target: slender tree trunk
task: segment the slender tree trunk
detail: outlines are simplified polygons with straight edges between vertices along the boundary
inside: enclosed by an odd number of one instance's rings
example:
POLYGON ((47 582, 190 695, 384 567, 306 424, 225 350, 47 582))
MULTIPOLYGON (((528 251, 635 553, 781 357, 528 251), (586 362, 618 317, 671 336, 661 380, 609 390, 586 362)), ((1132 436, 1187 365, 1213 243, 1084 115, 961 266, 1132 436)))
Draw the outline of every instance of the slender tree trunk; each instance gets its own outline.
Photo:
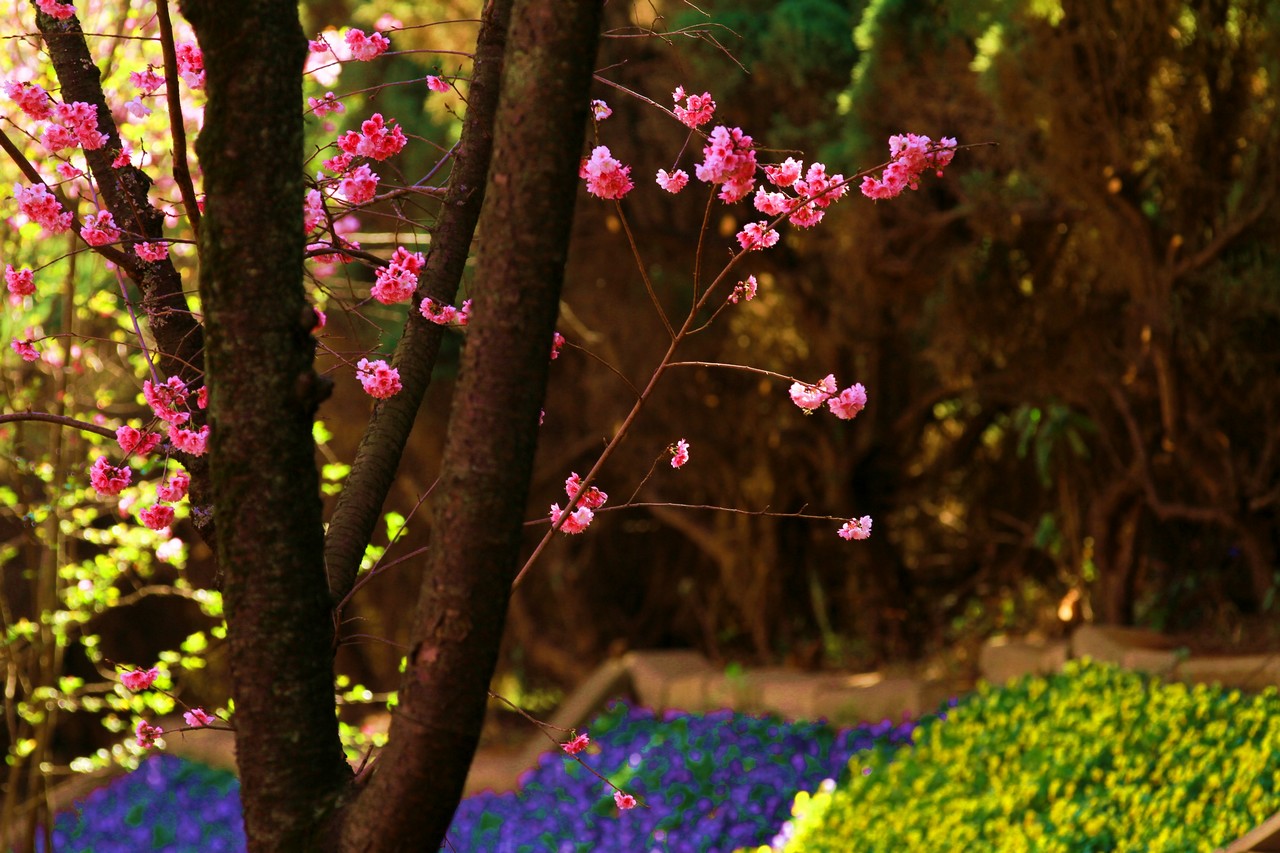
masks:
POLYGON ((504 624, 510 586, 518 567, 526 502, 577 187, 576 168, 580 156, 601 12, 599 0, 551 3, 527 0, 514 8, 496 124, 493 161, 482 215, 473 312, 452 411, 434 514, 432 547, 416 615, 412 645, 387 745, 367 786, 342 819, 340 848, 348 851, 435 850, 454 813, 476 745, 504 624))
POLYGON ((201 231, 200 291, 206 328, 205 374, 210 391, 211 461, 217 559, 223 576, 244 821, 251 851, 285 851, 305 848, 319 810, 352 778, 340 746, 334 711, 332 625, 323 561, 323 531, 312 427, 321 387, 312 366, 315 343, 304 318, 303 263, 303 139, 301 73, 307 48, 294 3, 287 0, 190 0, 183 6, 204 51, 208 98, 204 126, 197 143, 206 194, 206 212, 201 231))

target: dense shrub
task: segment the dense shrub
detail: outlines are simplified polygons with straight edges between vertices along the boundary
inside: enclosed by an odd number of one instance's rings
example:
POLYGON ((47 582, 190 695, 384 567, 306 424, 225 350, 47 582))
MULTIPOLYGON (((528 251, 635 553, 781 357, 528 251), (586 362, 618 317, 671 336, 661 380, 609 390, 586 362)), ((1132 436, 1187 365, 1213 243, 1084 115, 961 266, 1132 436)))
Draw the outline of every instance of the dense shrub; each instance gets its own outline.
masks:
POLYGON ((758 844, 773 837, 786 815, 793 792, 839 774, 852 753, 881 744, 884 750, 909 741, 913 723, 886 723, 839 731, 819 723, 798 723, 719 712, 702 716, 672 713, 660 718, 647 711, 618 704, 588 727, 595 748, 583 756, 590 766, 643 803, 628 813, 617 811, 611 788, 564 754, 548 753, 527 776, 519 793, 477 795, 462 802, 447 839, 456 850, 475 851, 672 851, 717 851, 758 844))
POLYGON ((1280 807, 1280 698, 1273 687, 1256 696, 1218 688, 1172 684, 1107 666, 1072 661, 1061 676, 1021 679, 1002 689, 986 686, 944 719, 927 722, 916 731, 914 749, 892 752, 878 748, 854 756, 851 766, 872 768, 870 774, 852 773, 840 784, 797 795, 791 820, 772 848, 790 851, 860 853, 930 849, 1060 853, 1096 851, 1211 851, 1252 828, 1280 807))
POLYGON ((101 787, 76 804, 75 810, 60 814, 55 822, 52 848, 60 853, 137 853, 159 849, 176 853, 232 853, 246 849, 236 779, 232 772, 217 770, 167 755, 157 755, 143 762, 139 768, 111 784, 101 787))

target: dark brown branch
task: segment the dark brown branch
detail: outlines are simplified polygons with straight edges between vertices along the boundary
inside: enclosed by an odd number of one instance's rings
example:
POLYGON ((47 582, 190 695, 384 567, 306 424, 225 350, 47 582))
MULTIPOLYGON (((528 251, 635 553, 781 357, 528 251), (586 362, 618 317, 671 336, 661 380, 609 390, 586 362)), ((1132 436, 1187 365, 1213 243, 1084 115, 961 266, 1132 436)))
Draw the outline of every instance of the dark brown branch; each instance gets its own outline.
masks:
MULTIPOLYGON (((399 372, 403 390, 377 407, 366 429, 327 529, 325 559, 331 597, 335 603, 343 600, 352 589, 366 546, 372 535, 429 383, 444 333, 443 328, 424 319, 418 311, 410 309, 404 332, 391 361, 399 372)), ((413 304, 425 297, 450 304, 454 302, 480 213, 493 144, 493 118, 496 108, 511 2, 504 0, 487 4, 478 37, 473 78, 468 99, 468 108, 448 190, 413 304)))
POLYGON ((0 414, 0 424, 12 422, 33 421, 50 423, 93 433, 113 440, 117 437, 115 431, 101 426, 69 417, 40 412, 19 412, 21 413, 0 414))
POLYGON ((175 41, 169 13, 168 0, 157 0, 156 7, 161 40, 166 82, 166 96, 173 147, 173 176, 179 188, 193 232, 199 237, 200 211, 190 172, 187 155, 187 145, 180 93, 175 41))

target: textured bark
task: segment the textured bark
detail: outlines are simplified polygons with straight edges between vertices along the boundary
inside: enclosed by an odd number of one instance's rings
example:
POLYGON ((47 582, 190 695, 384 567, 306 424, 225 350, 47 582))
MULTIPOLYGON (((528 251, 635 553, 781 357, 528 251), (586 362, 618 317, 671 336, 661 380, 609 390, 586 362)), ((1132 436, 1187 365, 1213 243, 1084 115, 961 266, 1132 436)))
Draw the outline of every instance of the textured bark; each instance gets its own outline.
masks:
MULTIPOLYGON (((399 373, 403 389, 395 396, 379 404, 369 422, 327 530, 325 557, 331 595, 337 603, 350 592, 367 545, 370 541, 433 372, 445 329, 424 319, 418 310, 410 310, 403 334, 391 361, 399 373)), ((486 6, 477 40, 473 76, 468 91, 467 112, 449 186, 414 302, 415 309, 424 296, 453 305, 480 213, 491 156, 493 127, 507 30, 510 22, 511 0, 495 0, 486 6)))
POLYGON ((217 557, 223 578, 244 818, 251 851, 284 851, 308 848, 317 816, 351 778, 339 744, 332 681, 332 624, 323 568, 323 535, 312 426, 321 386, 312 367, 315 343, 303 318, 303 141, 301 73, 307 48, 294 3, 283 0, 189 0, 183 7, 204 52, 208 99, 204 126, 196 146, 203 170, 206 208, 201 230, 200 290, 207 331, 206 372, 210 391, 211 459, 217 557))
POLYGON ((547 375, 548 345, 554 326, 567 251, 590 82, 601 12, 599 0, 553 3, 530 1, 515 4, 495 130, 494 157, 482 216, 473 315, 452 410, 434 516, 432 549, 413 627, 413 641, 387 745, 370 780, 342 821, 340 849, 365 851, 437 848, 455 809, 477 741, 504 622, 511 583, 518 568, 522 523, 547 375))

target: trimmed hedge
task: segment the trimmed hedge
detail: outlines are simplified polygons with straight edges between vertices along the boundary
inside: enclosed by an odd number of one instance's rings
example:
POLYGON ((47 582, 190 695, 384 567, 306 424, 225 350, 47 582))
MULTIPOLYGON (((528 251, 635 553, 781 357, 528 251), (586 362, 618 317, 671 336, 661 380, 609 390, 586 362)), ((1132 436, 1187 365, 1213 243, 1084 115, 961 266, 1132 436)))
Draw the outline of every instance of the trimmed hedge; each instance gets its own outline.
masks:
POLYGON ((892 752, 878 748, 854 755, 849 767, 856 769, 838 786, 830 783, 796 797, 791 820, 772 845, 758 850, 825 851, 983 850, 998 853, 1089 853, 1093 851, 1211 851, 1239 836, 1280 809, 1280 699, 1274 687, 1254 696, 1234 690, 1170 683, 1108 666, 1073 660, 1059 676, 1022 678, 1001 689, 987 685, 942 719, 927 722, 916 731, 914 749, 892 752))

